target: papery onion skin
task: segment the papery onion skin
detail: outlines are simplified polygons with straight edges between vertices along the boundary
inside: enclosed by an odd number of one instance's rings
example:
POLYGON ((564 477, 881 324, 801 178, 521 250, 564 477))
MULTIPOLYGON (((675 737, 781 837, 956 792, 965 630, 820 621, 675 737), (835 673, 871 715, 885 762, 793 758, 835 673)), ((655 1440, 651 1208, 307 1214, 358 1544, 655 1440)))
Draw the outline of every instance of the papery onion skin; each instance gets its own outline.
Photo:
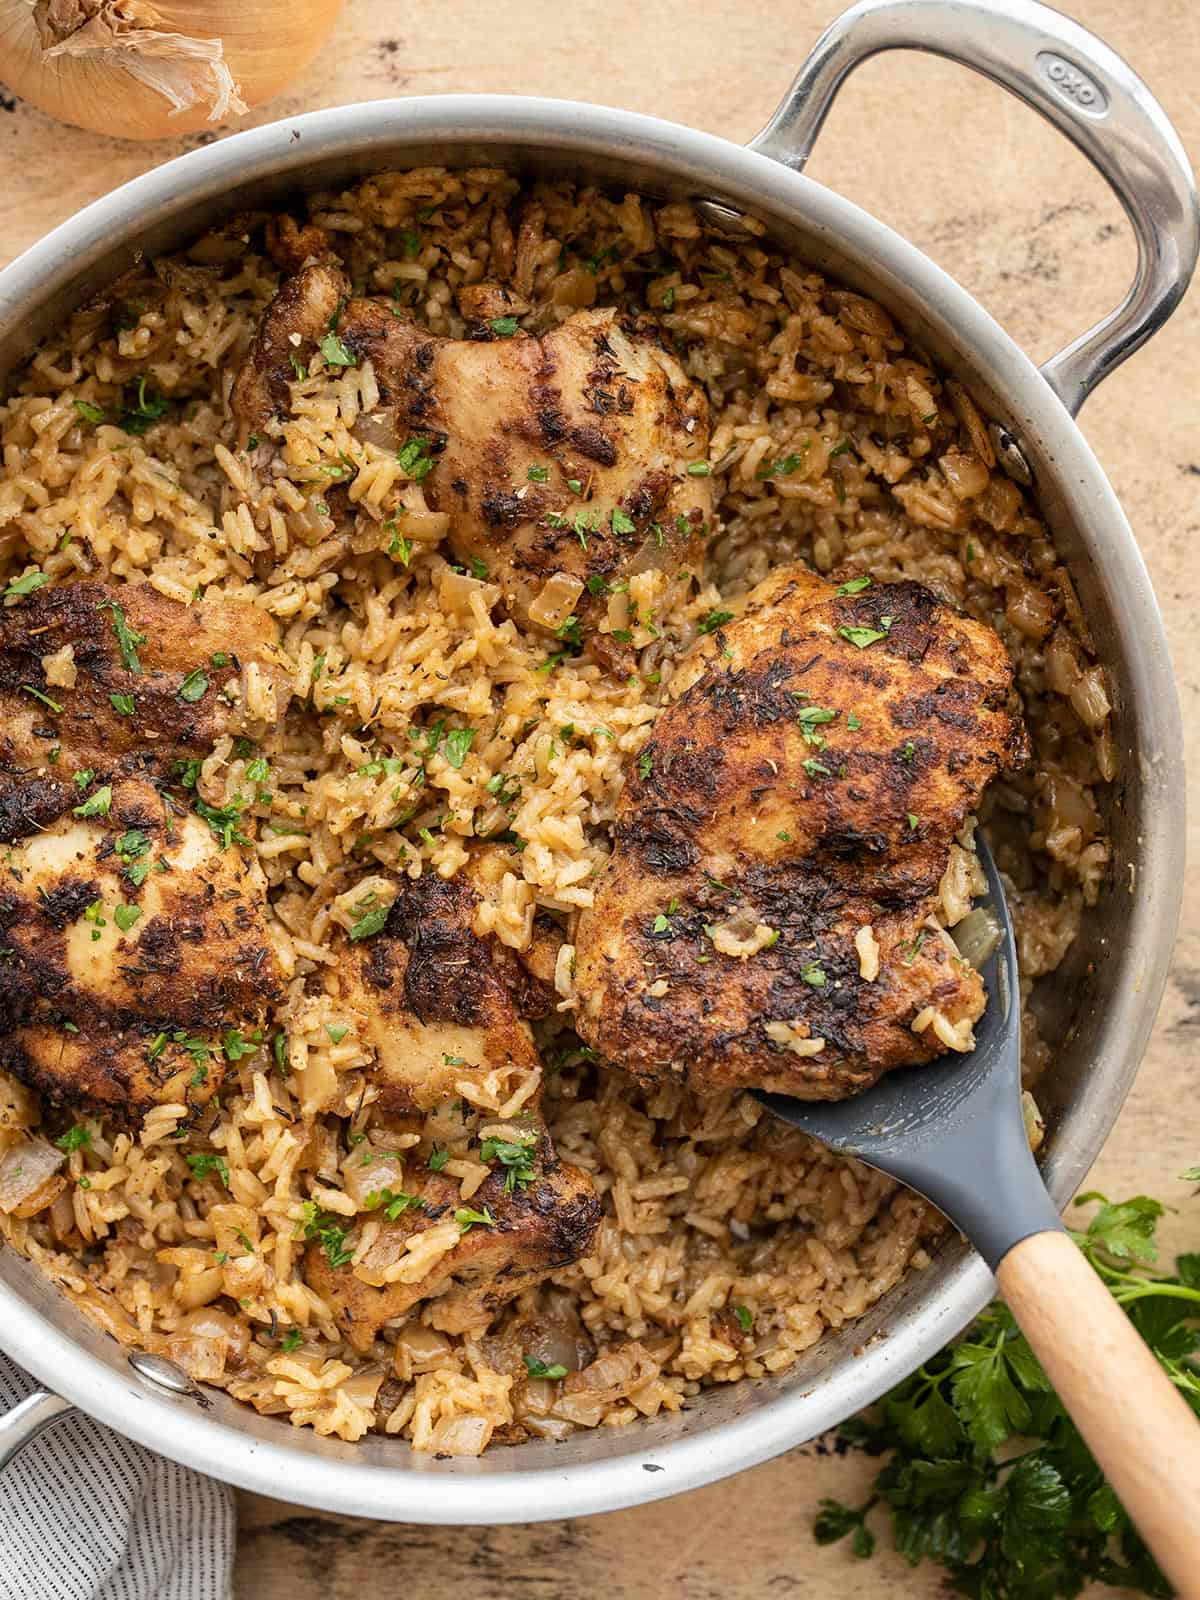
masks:
POLYGON ((0 83, 57 120, 111 136, 139 140, 171 138, 213 126, 273 97, 310 64, 331 31, 344 0, 153 0, 57 0, 0 0, 0 83), (83 25, 47 48, 52 10, 60 16, 74 7, 83 25), (135 28, 131 42, 84 53, 88 39, 135 28), (151 85, 153 78, 166 75, 176 95, 192 102, 175 111, 169 97, 151 85))

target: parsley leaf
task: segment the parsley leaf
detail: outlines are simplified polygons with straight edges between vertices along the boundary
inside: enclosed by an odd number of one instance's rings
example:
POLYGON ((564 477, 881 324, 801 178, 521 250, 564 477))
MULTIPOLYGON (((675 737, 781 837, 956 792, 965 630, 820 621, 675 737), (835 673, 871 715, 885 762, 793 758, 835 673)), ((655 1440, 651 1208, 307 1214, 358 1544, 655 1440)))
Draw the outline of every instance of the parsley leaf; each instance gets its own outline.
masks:
POLYGON ((81 804, 73 809, 73 814, 82 818, 97 816, 107 816, 110 812, 112 797, 112 786, 105 784, 81 804))
POLYGON ((107 609, 111 610, 113 618, 113 626, 123 666, 133 674, 140 674, 142 669, 137 653, 137 647, 146 643, 147 638, 145 634, 135 632, 129 626, 122 606, 116 602, 103 602, 98 609, 102 610, 107 609))
POLYGON ((482 1211, 467 1207, 457 1208, 454 1213, 454 1218, 460 1229, 460 1235, 465 1235, 472 1227, 477 1225, 491 1227, 496 1225, 495 1219, 486 1205, 482 1211))
POLYGON ((518 320, 514 315, 491 319, 488 325, 493 334, 501 338, 512 337, 518 330, 519 325, 518 320))
POLYGON ((36 569, 22 577, 11 582, 4 590, 0 598, 5 599, 27 595, 51 581, 49 575, 36 569))
POLYGON ((180 685, 178 692, 180 698, 187 703, 193 704, 199 701, 207 691, 210 685, 210 680, 201 668, 196 668, 185 676, 180 685))
POLYGON ((474 738, 474 730, 458 728, 449 731, 445 736, 443 751, 445 758, 452 768, 461 770, 474 738))
POLYGON ((838 630, 839 635, 853 644, 860 650, 888 637, 894 619, 888 615, 879 619, 879 629, 862 626, 841 626, 838 630))
POLYGON ((358 363, 355 354, 346 346, 337 333, 331 330, 321 340, 319 346, 320 352, 328 367, 346 368, 353 367, 358 363))
POLYGON ((529 1377, 537 1379, 560 1380, 567 1376, 568 1370, 565 1366, 559 1363, 548 1365, 538 1358, 525 1355, 523 1359, 529 1377))
POLYGON ((220 1155, 210 1153, 186 1154, 185 1160, 195 1180, 203 1181, 214 1171, 227 1190, 230 1186, 230 1179, 228 1165, 220 1155))

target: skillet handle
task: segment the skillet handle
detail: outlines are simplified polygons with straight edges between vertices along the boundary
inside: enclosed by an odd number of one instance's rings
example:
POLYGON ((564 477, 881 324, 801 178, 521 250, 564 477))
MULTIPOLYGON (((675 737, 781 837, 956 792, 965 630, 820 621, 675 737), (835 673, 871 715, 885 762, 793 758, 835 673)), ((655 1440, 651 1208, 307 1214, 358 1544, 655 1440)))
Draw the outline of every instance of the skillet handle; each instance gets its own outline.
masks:
POLYGON ((894 48, 934 53, 974 69, 1004 87, 1050 121, 1083 152, 1111 186, 1132 223, 1139 260, 1133 283, 1122 304, 1043 365, 1041 374, 1072 416, 1093 388, 1165 323, 1187 288, 1200 248, 1200 211, 1191 166, 1172 125, 1143 82, 1111 48, 1065 15, 1033 0, 861 0, 836 19, 817 42, 781 104, 749 148, 801 171, 846 75, 871 56, 894 48))
POLYGON ((72 1403, 48 1390, 39 1388, 30 1393, 9 1411, 0 1416, 0 1471, 12 1461, 26 1445, 47 1426, 61 1416, 76 1409, 72 1403))
POLYGON ((1200 1423, 1068 1234, 1058 1230, 1025 1237, 1002 1258, 996 1270, 1000 1290, 1059 1396, 1130 1517, 1181 1597, 1200 1596, 1200 1423))

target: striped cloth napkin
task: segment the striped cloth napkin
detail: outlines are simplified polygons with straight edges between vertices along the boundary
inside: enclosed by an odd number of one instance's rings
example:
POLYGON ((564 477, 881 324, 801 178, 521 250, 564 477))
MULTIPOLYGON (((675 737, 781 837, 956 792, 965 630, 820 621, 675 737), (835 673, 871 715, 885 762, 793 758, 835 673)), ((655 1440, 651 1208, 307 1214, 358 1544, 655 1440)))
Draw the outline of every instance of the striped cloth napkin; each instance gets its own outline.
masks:
MULTIPOLYGON (((236 1528, 233 1496, 229 1487, 170 1462, 127 1440, 77 1411, 64 1416, 26 1446, 0 1476, 0 1591, 3 1600, 232 1600, 232 1569, 236 1528)), ((0 1353, 0 1413, 11 1408, 35 1387, 31 1379, 0 1353)))

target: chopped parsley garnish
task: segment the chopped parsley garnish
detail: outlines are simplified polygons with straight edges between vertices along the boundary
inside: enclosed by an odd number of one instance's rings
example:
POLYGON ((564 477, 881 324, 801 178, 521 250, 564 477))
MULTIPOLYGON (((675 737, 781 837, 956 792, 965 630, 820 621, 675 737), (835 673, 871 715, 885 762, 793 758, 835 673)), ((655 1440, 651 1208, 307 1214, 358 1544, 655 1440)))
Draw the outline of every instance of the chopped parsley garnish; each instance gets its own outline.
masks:
MULTIPOLYGON (((122 833, 114 842, 114 851, 127 863, 132 862, 147 853, 150 847, 150 838, 144 831, 135 828, 122 833)), ((87 779, 90 781, 90 772, 87 779)))
POLYGON ((110 812, 112 797, 112 791, 111 786, 106 784, 85 800, 81 805, 74 808, 73 814, 79 817, 108 816, 110 812))
POLYGON ((489 575, 489 569, 486 563, 476 556, 469 556, 468 559, 473 576, 480 581, 486 580, 489 575))
POLYGON ((436 463, 432 456, 428 454, 429 441, 423 437, 412 437, 406 441, 398 455, 397 459, 400 466, 413 481, 420 482, 432 471, 436 463))
POLYGON ((117 420, 121 428, 129 434, 138 435, 144 434, 168 409, 169 401, 163 396, 147 396, 145 375, 138 377, 135 385, 136 399, 127 401, 117 420))
POLYGON ((698 625, 698 631, 703 634, 711 634, 726 623, 733 619, 733 612, 713 608, 708 614, 698 625))
POLYGON ((215 1171, 226 1189, 230 1189, 230 1178, 228 1166, 224 1158, 214 1153, 186 1154, 185 1160, 195 1181, 204 1181, 215 1171))
POLYGON ((303 1342, 303 1335, 299 1327, 292 1326, 280 1341, 280 1350, 285 1353, 291 1353, 298 1349, 303 1342))
POLYGON ((325 1030, 329 1038, 334 1045, 339 1044, 345 1037, 349 1030, 346 1025, 334 1024, 325 1024, 325 1030))
POLYGON ((28 595, 51 581, 49 575, 39 570, 35 570, 12 582, 5 588, 0 598, 6 599, 28 595))
POLYGON ((785 830, 780 830, 776 835, 777 839, 783 842, 791 842, 791 833, 785 830))
POLYGON ((289 361, 292 367, 295 379, 303 383, 307 376, 306 368, 294 351, 289 351, 289 361))
POLYGON ((106 414, 103 409, 87 401, 81 400, 74 400, 73 405, 77 413, 83 420, 95 425, 103 423, 106 419, 106 414))
POLYGON ((461 769, 472 744, 475 734, 473 729, 451 729, 446 735, 443 747, 444 757, 453 769, 461 769))
POLYGON ((248 1054, 252 1054, 257 1047, 255 1043, 246 1040, 238 1028, 229 1028, 224 1034, 221 1045, 222 1051, 228 1061, 235 1063, 248 1054))
POLYGON ((435 1173, 442 1173, 450 1158, 450 1153, 448 1149, 441 1149, 435 1146, 429 1156, 427 1164, 429 1170, 435 1173))
POLYGON ((753 1315, 745 1305, 738 1305, 733 1308, 734 1314, 743 1332, 749 1332, 753 1328, 754 1320, 753 1315))
POLYGON ((915 755, 915 744, 911 741, 907 741, 901 750, 899 759, 902 763, 909 764, 913 762, 915 755))
POLYGON ((137 653, 137 647, 146 643, 147 636, 130 629, 122 606, 116 602, 104 602, 98 609, 110 609, 113 617, 113 626, 123 666, 132 674, 140 674, 142 669, 137 653))
POLYGON ((851 712, 847 718, 847 728, 852 731, 858 731, 861 727, 861 722, 855 713, 851 712))
POLYGON ((288 1036, 285 1030, 280 1029, 272 1036, 271 1043, 272 1056, 276 1064, 285 1077, 290 1073, 290 1060, 288 1048, 288 1036))
POLYGON ((249 839, 239 831, 237 826, 245 802, 240 795, 222 807, 214 807, 197 795, 192 802, 198 815, 208 823, 212 832, 221 842, 222 850, 233 844, 249 844, 249 839))
POLYGON ((320 352, 328 366, 342 368, 354 367, 357 363, 357 357, 348 348, 336 332, 330 330, 321 340, 319 344, 320 352))
POLYGON ((118 904, 114 910, 114 920, 119 930, 123 932, 128 932, 142 916, 142 908, 136 905, 118 904))
POLYGON ((347 935, 352 942, 357 942, 380 933, 385 926, 391 909, 389 905, 375 903, 377 897, 371 894, 355 904, 356 918, 347 935))
POLYGON ((710 465, 707 461, 696 461, 688 464, 686 470, 688 475, 695 476, 705 476, 709 475, 711 470, 710 465))
POLYGON ((919 819, 914 813, 908 813, 907 818, 908 826, 911 831, 916 831, 919 825, 919 819))
POLYGON ((611 526, 614 534, 620 536, 627 536, 636 533, 636 524, 628 514, 620 508, 615 508, 611 515, 611 526))
POLYGON ((365 1197, 364 1205, 367 1210, 374 1210, 382 1207, 388 1221, 395 1222, 407 1210, 412 1209, 419 1210, 424 1208, 424 1203, 421 1197, 403 1192, 394 1192, 387 1187, 379 1191, 369 1191, 365 1197))
POLYGON ((518 320, 514 315, 491 319, 488 325, 494 335, 501 338, 512 337, 518 330, 519 325, 518 320))
POLYGON ((353 1251, 345 1248, 344 1243, 348 1229, 336 1216, 321 1209, 315 1201, 302 1202, 302 1214, 301 1231, 307 1240, 317 1239, 325 1251, 330 1268, 337 1269, 345 1265, 352 1259, 353 1251))
POLYGON ((797 719, 805 743, 821 748, 825 745, 824 737, 816 731, 818 727, 836 719, 838 711, 818 706, 804 706, 797 711, 797 719))
POLYGON ((525 1187, 536 1180, 536 1170, 532 1162, 533 1148, 536 1143, 536 1135, 532 1134, 518 1142, 490 1138, 483 1141, 481 1147, 481 1159, 485 1162, 498 1161, 506 1170, 504 1193, 511 1193, 518 1187, 525 1187))
POLYGON ((93 781, 95 774, 94 769, 90 768, 80 769, 73 774, 73 780, 76 785, 81 791, 86 789, 93 781))
POLYGON ((832 775, 831 769, 815 758, 806 758, 802 764, 807 774, 811 777, 828 777, 832 775))
POLYGON ((116 693, 112 693, 109 697, 114 710, 120 715, 132 717, 136 711, 134 695, 116 693))
POLYGON ((496 1225, 495 1219, 486 1205, 482 1211, 467 1207, 457 1208, 454 1213, 454 1218, 460 1229, 460 1235, 465 1235, 474 1226, 478 1225, 492 1227, 496 1225))
POLYGON ((29 694, 54 712, 59 713, 63 712, 63 706, 49 696, 32 685, 22 684, 21 687, 23 691, 29 694))
POLYGON ((204 671, 200 668, 196 668, 185 676, 180 685, 178 692, 180 698, 187 703, 194 704, 202 698, 210 686, 210 681, 204 671))
POLYGON ((755 473, 755 477, 759 480, 792 475, 803 465, 803 456, 796 454, 790 454, 767 466, 760 466, 755 473))
POLYGON ((639 777, 643 780, 648 779, 654 767, 654 755, 649 751, 643 751, 637 758, 637 769, 639 777))
POLYGON ((826 983, 826 975, 823 969, 819 964, 814 962, 806 965, 800 969, 799 975, 801 980, 814 987, 824 987, 826 983))
POLYGON ((387 547, 387 554, 399 560, 403 566, 408 567, 414 547, 411 541, 398 533, 394 533, 387 547))
POLYGON ((861 650, 888 637, 894 618, 889 615, 879 618, 879 629, 862 626, 843 626, 838 629, 839 635, 861 650))
POLYGON ((545 466, 533 465, 527 469, 527 480, 535 482, 545 482, 548 478, 548 470, 545 466))
POLYGON ((90 1146, 93 1131, 89 1125, 81 1123, 73 1126, 54 1141, 56 1146, 68 1154, 90 1146))
POLYGON ((568 1370, 564 1365, 558 1363, 549 1365, 537 1358, 525 1355, 523 1359, 529 1377, 534 1379, 561 1380, 567 1376, 568 1370))
POLYGON ((871 584, 872 580, 870 576, 864 575, 847 581, 839 586, 836 591, 837 596, 843 597, 860 593, 867 589, 871 584))

